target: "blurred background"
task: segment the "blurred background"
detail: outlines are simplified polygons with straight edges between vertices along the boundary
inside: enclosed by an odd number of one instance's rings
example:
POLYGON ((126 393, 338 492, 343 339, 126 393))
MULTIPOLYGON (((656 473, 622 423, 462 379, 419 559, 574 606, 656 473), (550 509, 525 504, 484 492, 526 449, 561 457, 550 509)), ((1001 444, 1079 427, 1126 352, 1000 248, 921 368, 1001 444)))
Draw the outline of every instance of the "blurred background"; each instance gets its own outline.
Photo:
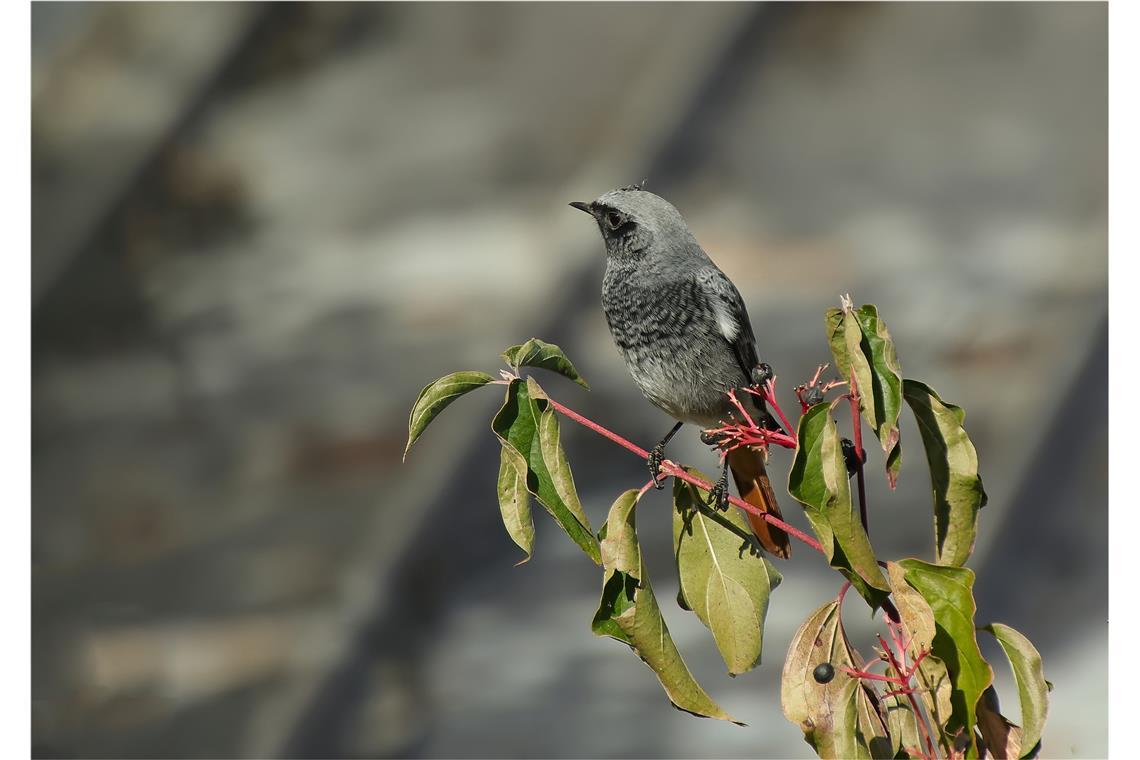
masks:
MULTIPOLYGON (((827 356, 822 315, 844 293, 878 305, 896 341, 903 369, 964 408, 989 496, 974 557, 979 622, 1010 623, 1038 644, 1055 687, 1044 757, 1105 756, 1107 692, 1107 11, 1101 4, 99 4, 33 4, 33 741, 37 757, 440 757, 812 757, 798 729, 779 713, 779 669, 794 629, 840 585, 815 555, 802 549, 786 564, 768 616, 764 662, 752 673, 730 680, 705 628, 673 604, 667 491, 646 497, 638 524, 667 621, 692 671, 745 729, 671 710, 652 673, 620 643, 590 635, 601 575, 539 510, 535 559, 521 567, 494 500, 499 446, 486 426, 502 394, 486 388, 447 410, 401 465, 408 409, 424 383, 455 369, 496 370, 499 350, 535 335, 562 344, 594 388, 590 393, 550 375, 539 378, 555 397, 646 446, 670 423, 638 395, 610 341, 599 306, 604 254, 596 226, 566 205, 642 179, 680 208, 708 252, 740 287, 784 399, 827 356)), ((905 415, 900 489, 870 478, 871 532, 881 557, 930 556, 930 498, 917 430, 905 415)), ((589 518, 598 526, 616 494, 645 482, 645 464, 570 423, 563 437, 589 518)), ((1006 713, 1018 719, 1017 695, 1000 650, 984 637, 1006 713)), ((869 656, 872 628, 859 602, 848 603, 848 632, 869 656)), ((687 430, 670 455, 709 469, 715 460, 687 430)), ((773 468, 782 482, 791 457, 776 451, 773 468)), ((788 496, 784 513, 807 526, 788 496)))

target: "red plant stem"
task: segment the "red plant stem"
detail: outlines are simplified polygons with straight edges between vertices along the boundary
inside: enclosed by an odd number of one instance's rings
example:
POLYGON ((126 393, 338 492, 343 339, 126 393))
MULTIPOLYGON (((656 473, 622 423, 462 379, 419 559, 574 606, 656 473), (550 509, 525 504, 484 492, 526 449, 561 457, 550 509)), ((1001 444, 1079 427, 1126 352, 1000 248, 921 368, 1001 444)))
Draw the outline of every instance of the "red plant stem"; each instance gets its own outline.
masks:
MULTIPOLYGON (((758 427, 755 422, 739 400, 736 395, 735 390, 730 388, 727 392, 727 395, 731 402, 742 415, 750 428, 754 428, 758 427)), ((755 393, 755 392, 748 388, 748 392, 755 393)))
MULTIPOLYGON (((735 389, 728 389, 727 394, 730 401, 745 419, 746 427, 746 432, 741 435, 741 425, 727 425, 716 430, 716 432, 728 433, 737 439, 740 445, 766 445, 773 443, 793 450, 799 445, 794 434, 787 434, 762 428, 756 424, 736 395, 735 389), (757 430, 757 434, 750 433, 757 430)), ((746 387, 741 389, 760 398, 766 398, 765 395, 746 387)))
POLYGON ((908 686, 907 681, 902 678, 896 677, 885 676, 849 668, 844 666, 840 668, 841 671, 853 677, 861 679, 867 679, 891 683, 903 686, 908 686))
POLYGON ((780 407, 775 397, 774 388, 774 380, 769 380, 765 387, 764 399, 773 407, 777 414, 786 431, 791 435, 795 435, 795 429, 790 423, 780 407))
POLYGON ((921 663, 930 653, 930 649, 922 649, 914 660, 910 667, 910 671, 912 675, 918 671, 918 667, 921 663))
POLYGON ((851 406, 854 443, 858 464, 856 473, 861 521, 865 532, 869 535, 869 526, 866 502, 864 475, 864 464, 865 456, 863 448, 859 410, 860 394, 855 378, 854 367, 850 374, 850 391, 848 395, 851 406))
MULTIPOLYGON (((643 459, 648 459, 649 452, 597 423, 592 421, 548 396, 547 401, 559 412, 568 418, 590 429, 631 452, 643 459)), ((793 526, 735 496, 729 495, 729 502, 749 513, 757 516, 784 531, 819 552, 825 553, 819 542, 793 526)), ((706 491, 713 489, 713 484, 691 475, 683 469, 666 460, 661 468, 666 474, 680 479, 706 491)))
MULTIPOLYGON (((925 720, 913 693, 912 689, 905 693, 916 718, 916 722, 921 732, 931 759, 937 757, 925 720)), ((900 667, 893 653, 881 636, 878 636, 879 640, 895 672, 901 675, 904 671, 900 667)), ((908 676, 907 680, 909 685, 910 678, 908 676)))
POLYGON ((588 428, 644 459, 648 458, 649 452, 597 423, 581 415, 557 401, 547 395, 547 399, 552 406, 563 415, 588 428))
POLYGON ((906 649, 906 645, 902 644, 901 636, 894 622, 888 616, 884 614, 884 621, 886 625, 893 644, 900 654, 903 667, 906 668, 906 660, 907 656, 906 649))

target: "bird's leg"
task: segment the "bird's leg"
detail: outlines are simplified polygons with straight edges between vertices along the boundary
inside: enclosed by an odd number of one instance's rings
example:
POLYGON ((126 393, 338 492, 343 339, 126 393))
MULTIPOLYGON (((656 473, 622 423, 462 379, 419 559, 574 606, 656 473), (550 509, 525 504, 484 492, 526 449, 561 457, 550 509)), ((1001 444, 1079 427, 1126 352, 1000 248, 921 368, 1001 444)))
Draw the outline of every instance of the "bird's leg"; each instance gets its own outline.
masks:
POLYGON ((728 499, 729 495, 727 478, 728 468, 728 459, 726 455, 722 468, 720 478, 709 493, 709 497, 708 506, 712 507, 720 511, 726 511, 728 508, 728 499))
POLYGON ((660 477, 660 472, 661 466, 664 460, 664 448, 682 426, 683 422, 677 422, 674 426, 656 446, 649 452, 648 463, 652 479, 655 488, 659 490, 664 489, 664 482, 665 478, 660 477))

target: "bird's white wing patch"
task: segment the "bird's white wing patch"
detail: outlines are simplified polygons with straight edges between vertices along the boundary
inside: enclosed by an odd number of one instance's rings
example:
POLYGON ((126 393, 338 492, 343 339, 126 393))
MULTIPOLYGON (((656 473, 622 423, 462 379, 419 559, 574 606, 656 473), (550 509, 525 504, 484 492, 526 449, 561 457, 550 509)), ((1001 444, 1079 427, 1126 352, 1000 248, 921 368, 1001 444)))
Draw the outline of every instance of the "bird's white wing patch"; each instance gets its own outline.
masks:
POLYGON ((727 303, 719 299, 714 302, 714 311, 719 329, 729 343, 734 342, 739 332, 740 327, 738 321, 730 311, 727 303))
POLYGON ((734 287, 724 274, 712 266, 697 272, 697 281, 711 305, 716 322, 720 332, 730 344, 734 344, 741 333, 741 326, 735 302, 739 300, 734 287))

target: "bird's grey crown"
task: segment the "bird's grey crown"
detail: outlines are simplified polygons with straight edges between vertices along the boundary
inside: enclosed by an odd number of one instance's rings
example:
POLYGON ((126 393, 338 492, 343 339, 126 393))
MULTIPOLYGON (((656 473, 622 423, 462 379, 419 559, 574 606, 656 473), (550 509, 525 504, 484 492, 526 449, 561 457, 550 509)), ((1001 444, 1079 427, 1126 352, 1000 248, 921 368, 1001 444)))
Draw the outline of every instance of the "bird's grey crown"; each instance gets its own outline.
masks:
POLYGON ((606 242, 607 252, 611 258, 626 259, 640 258, 650 247, 661 257, 670 258, 677 255, 682 258, 697 257, 707 260, 680 213, 673 205, 659 196, 636 185, 609 191, 590 204, 606 242), (607 226, 606 215, 609 211, 621 215, 625 223, 616 232, 607 226))

